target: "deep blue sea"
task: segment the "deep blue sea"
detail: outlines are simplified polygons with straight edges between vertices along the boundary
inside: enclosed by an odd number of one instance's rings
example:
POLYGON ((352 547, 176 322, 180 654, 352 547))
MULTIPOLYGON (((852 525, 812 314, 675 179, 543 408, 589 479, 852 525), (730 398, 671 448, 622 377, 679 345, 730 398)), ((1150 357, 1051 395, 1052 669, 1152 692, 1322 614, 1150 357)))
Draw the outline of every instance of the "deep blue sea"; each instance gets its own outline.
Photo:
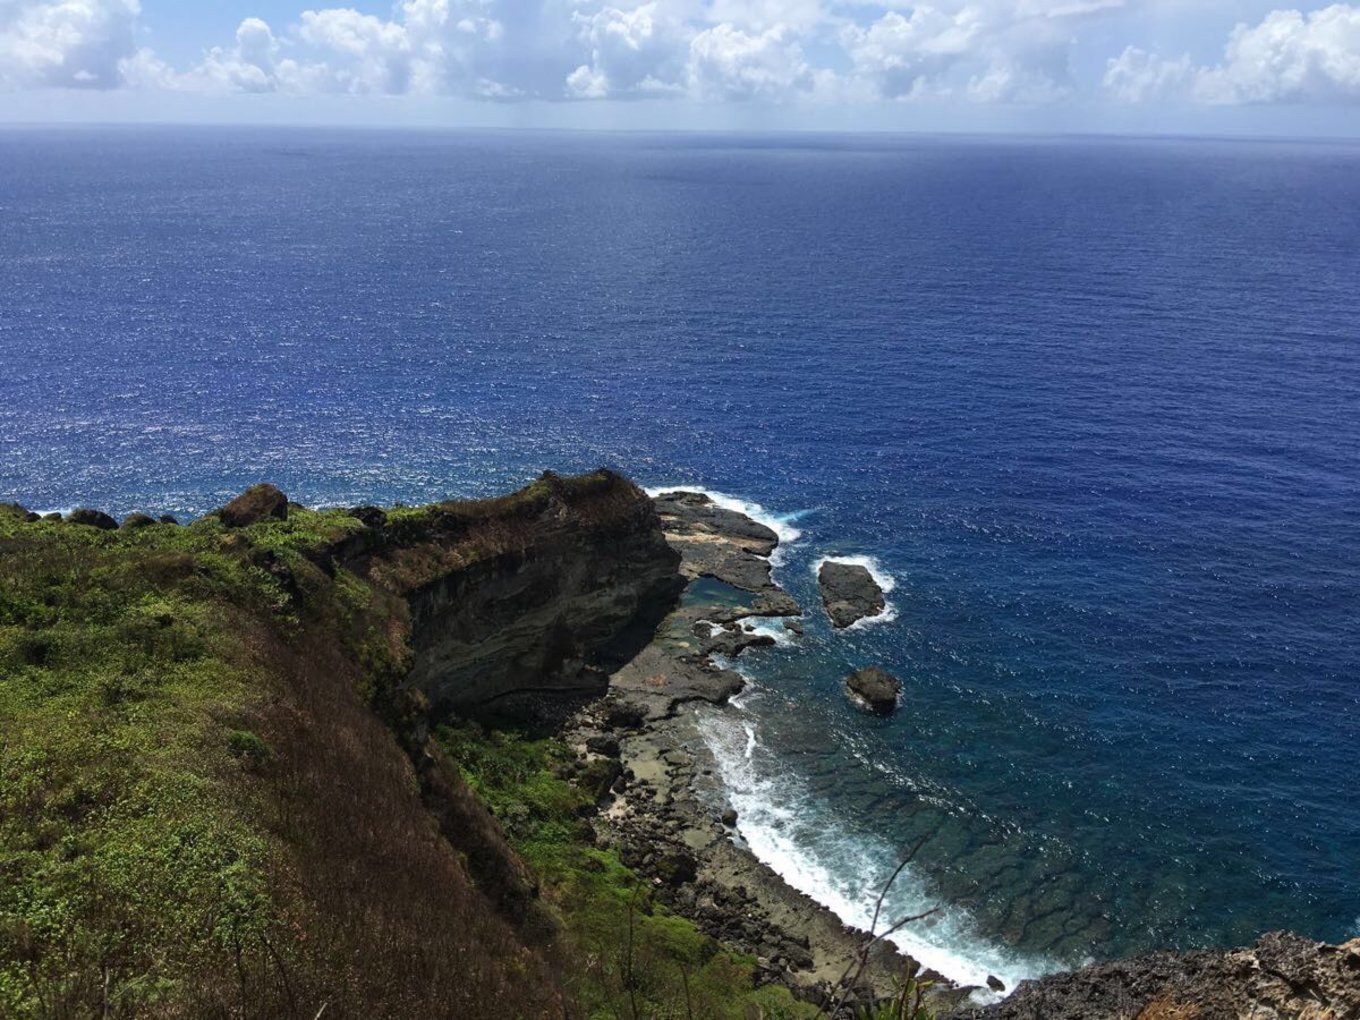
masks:
POLYGON ((1234 944, 1281 926, 1335 941, 1360 925, 1360 234, 1360 144, 1221 141, 487 134, 168 129, 0 130, 0 496, 43 510, 78 505, 196 515, 260 478, 313 505, 501 492, 540 472, 612 465, 646 485, 693 484, 759 504, 790 536, 777 573, 810 608, 806 639, 741 660, 753 683, 736 708, 703 717, 751 847, 852 920, 906 845, 931 833, 892 904, 948 903, 943 916, 909 930, 908 943, 953 974, 1006 976, 1157 947, 1234 944), (864 556, 893 581, 891 620, 833 635, 818 610, 812 568, 823 555, 864 556), (904 678, 903 708, 888 722, 856 713, 839 692, 845 671, 874 661, 904 678))

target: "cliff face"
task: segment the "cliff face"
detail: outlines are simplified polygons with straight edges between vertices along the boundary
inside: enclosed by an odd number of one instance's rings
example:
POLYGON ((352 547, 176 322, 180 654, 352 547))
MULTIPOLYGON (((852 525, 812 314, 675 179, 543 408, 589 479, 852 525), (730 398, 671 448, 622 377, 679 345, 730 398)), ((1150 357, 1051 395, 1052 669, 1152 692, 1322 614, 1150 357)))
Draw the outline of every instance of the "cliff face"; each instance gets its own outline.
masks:
POLYGON ((648 640, 682 588, 678 554, 667 545, 651 502, 640 489, 610 471, 568 479, 549 474, 513 497, 427 509, 423 519, 412 524, 395 515, 381 526, 381 548, 367 569, 405 597, 410 608, 413 661, 407 683, 424 694, 437 712, 453 711, 463 715, 533 716, 560 699, 605 692, 608 666, 629 657, 648 640))

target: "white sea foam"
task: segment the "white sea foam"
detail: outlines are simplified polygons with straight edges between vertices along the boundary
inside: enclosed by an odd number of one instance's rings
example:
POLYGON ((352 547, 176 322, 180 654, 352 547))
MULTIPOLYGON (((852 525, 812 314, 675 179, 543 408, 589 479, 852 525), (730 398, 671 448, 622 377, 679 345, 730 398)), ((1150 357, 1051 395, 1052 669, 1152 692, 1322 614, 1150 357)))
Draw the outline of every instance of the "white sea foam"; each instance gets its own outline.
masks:
MULTIPOLYGON (((855 831, 827 811, 817 809, 798 780, 772 761, 758 740, 758 720, 739 708, 703 712, 699 726, 725 785, 728 800, 738 813, 738 834, 753 853, 794 887, 829 908, 846 923, 868 930, 879 888, 895 864, 900 849, 873 835, 855 831)), ((890 939, 922 964, 963 985, 981 986, 974 998, 981 1004, 1001 998, 985 989, 987 977, 994 974, 1011 990, 1022 980, 1058 969, 1050 961, 1025 957, 980 936, 967 912, 947 906, 940 914, 907 926, 890 939)), ((908 866, 892 888, 879 919, 880 931, 902 916, 923 912, 937 906, 921 877, 908 866)))
POLYGON ((736 622, 749 632, 759 635, 771 637, 775 642, 777 646, 786 647, 794 644, 795 636, 786 628, 784 619, 780 618, 752 617, 743 617, 736 622))
POLYGON ((818 576, 823 564, 830 562, 862 566, 868 571, 875 582, 885 595, 885 606, 879 613, 858 620, 845 629, 850 630, 862 630, 872 626, 890 622, 898 618, 897 606, 886 596, 896 588, 896 580, 882 565, 876 558, 866 555, 828 555, 816 559, 812 565, 813 576, 818 576))
POLYGON ((792 522, 806 515, 807 510, 786 514, 775 514, 757 503, 734 496, 699 486, 682 484, 643 488, 647 495, 654 498, 666 493, 679 492, 691 492, 704 495, 716 506, 740 513, 774 531, 780 543, 771 557, 771 563, 778 565, 784 548, 795 543, 803 534, 792 522))

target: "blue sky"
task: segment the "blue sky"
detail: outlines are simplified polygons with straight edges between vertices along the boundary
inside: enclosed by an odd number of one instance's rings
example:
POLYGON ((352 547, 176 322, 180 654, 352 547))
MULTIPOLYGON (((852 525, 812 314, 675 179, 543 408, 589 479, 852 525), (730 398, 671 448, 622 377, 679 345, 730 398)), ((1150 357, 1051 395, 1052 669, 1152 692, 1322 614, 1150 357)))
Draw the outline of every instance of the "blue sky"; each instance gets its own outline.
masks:
POLYGON ((327 6, 291 0, 0 0, 0 121, 141 120, 624 128, 718 128, 1184 132, 1229 134, 1360 135, 1360 3, 1283 5, 1251 0, 783 0, 408 0, 327 6))

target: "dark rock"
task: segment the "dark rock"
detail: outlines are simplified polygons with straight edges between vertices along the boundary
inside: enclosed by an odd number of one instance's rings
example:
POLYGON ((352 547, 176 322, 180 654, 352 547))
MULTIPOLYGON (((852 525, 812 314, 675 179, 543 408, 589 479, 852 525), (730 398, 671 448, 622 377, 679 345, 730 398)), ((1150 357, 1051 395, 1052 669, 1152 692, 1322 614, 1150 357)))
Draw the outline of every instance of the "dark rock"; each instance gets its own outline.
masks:
POLYGON ((721 819, 722 824, 730 828, 735 826, 738 820, 738 814, 736 810, 730 807, 722 812, 721 819))
POLYGON ((219 510, 218 514, 224 525, 234 528, 244 527, 271 518, 285 521, 288 515, 288 499, 277 487, 267 483, 262 483, 250 487, 219 510))
POLYGON ((745 631, 729 631, 725 630, 706 642, 704 646, 704 654, 719 654, 729 658, 735 658, 748 648, 769 647, 777 643, 772 636, 745 631))
POLYGON ((144 513, 136 512, 127 516, 123 521, 121 527, 126 530, 137 530, 155 525, 157 523, 155 519, 144 513))
POLYGON ((624 701, 610 701, 606 709, 605 721, 610 729, 636 729, 643 725, 647 717, 645 708, 632 702, 624 701))
POLYGON ((619 742, 616 737, 605 734, 600 734, 586 738, 585 746, 591 752, 611 758, 618 758, 621 751, 619 742))
POLYGON ((866 667, 851 674, 845 681, 845 688, 848 696, 857 703, 880 715, 890 715, 895 710, 902 687, 901 683, 896 677, 877 667, 866 667))
POLYGON ((995 992, 1004 992, 1006 987, 1003 981, 992 975, 988 975, 986 979, 986 984, 988 988, 995 992))
POLYGON ((104 530, 117 530, 118 522, 111 516, 100 511, 88 508, 80 508, 71 512, 66 518, 68 523, 90 526, 104 530))
POLYGON ((1181 953, 1167 952, 1081 968, 1077 971, 1021 982, 1009 998, 991 1007, 961 1009, 945 1015, 950 1020, 1121 1020, 1132 1017, 1191 1018, 1198 1020, 1238 1020, 1245 1017, 1335 1018, 1360 1016, 1360 938, 1336 947, 1287 933, 1266 934, 1252 948, 1181 953))
POLYGON ((178 525, 178 520, 172 514, 163 514, 158 517, 158 523, 169 525, 178 525))
POLYGON ((63 520, 62 515, 58 512, 49 512, 41 517, 42 520, 53 522, 59 522, 63 520))
POLYGON ((697 876, 697 862, 690 854, 680 851, 673 851, 662 855, 655 861, 654 868, 657 877, 670 886, 678 886, 693 882, 697 876))
POLYGON ((804 626, 800 620, 794 619, 787 619, 784 623, 785 630, 794 635, 801 636, 804 634, 804 626))
POLYGON ((381 508, 369 505, 350 508, 349 514, 360 521, 369 528, 381 528, 387 522, 387 513, 381 508))
POLYGON ((858 564, 841 563, 828 560, 819 568, 818 577, 825 608, 834 626, 839 629, 847 627, 860 620, 880 614, 886 606, 884 593, 867 568, 858 564))

